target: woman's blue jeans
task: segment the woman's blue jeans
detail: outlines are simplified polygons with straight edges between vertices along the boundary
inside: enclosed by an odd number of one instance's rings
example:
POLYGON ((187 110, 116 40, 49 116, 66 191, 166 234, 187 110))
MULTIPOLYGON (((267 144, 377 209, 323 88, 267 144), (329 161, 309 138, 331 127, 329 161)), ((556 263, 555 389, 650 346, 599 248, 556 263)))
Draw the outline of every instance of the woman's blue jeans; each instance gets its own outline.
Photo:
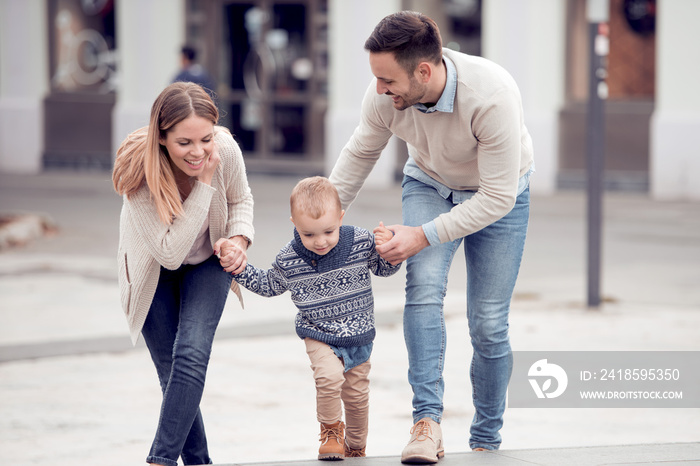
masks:
MULTIPOLYGON (((444 386, 443 373, 446 343, 446 334, 443 305, 449 271, 454 255, 463 241, 467 272, 467 315, 473 352, 470 374, 475 412, 470 431, 470 448, 498 449, 501 442, 499 431, 503 423, 507 388, 512 370, 512 357, 508 332, 508 320, 510 304, 523 253, 529 218, 530 193, 527 186, 518 196, 515 207, 503 218, 479 231, 454 241, 428 247, 407 260, 406 302, 404 312, 404 333, 408 354, 409 367, 408 378, 413 390, 414 423, 428 416, 439 423, 442 419, 444 386)), ((410 177, 404 177, 402 199, 403 223, 409 226, 420 226, 455 207, 451 195, 446 200, 432 187, 410 177)))
POLYGON ((163 397, 157 431, 147 461, 168 466, 176 466, 180 455, 185 465, 211 464, 202 417, 199 407, 204 387, 206 373, 215 332, 221 317, 232 279, 231 275, 223 270, 215 255, 202 263, 194 265, 184 265, 173 271, 161 268, 159 282, 142 333, 156 368, 163 393, 163 397))

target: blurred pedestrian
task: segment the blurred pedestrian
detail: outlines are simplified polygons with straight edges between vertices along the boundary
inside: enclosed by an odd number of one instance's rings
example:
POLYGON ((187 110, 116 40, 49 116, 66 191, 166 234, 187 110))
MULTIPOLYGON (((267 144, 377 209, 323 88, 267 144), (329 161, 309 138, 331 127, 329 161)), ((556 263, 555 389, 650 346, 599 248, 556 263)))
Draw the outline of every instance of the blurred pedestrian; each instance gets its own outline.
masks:
POLYGON ((173 79, 173 82, 192 82, 198 84, 204 88, 216 103, 216 84, 214 79, 209 73, 201 64, 197 63, 197 50, 193 47, 189 45, 183 45, 180 51, 180 70, 173 79))
POLYGON ((211 464, 201 413, 199 409, 213 340, 232 281, 231 273, 243 271, 247 263, 246 251, 253 238, 253 202, 240 149, 227 129, 217 125, 218 111, 211 98, 200 86, 193 83, 174 83, 163 90, 152 106, 149 125, 133 132, 122 143, 118 151, 113 173, 114 189, 123 196, 118 257, 121 300, 134 345, 142 333, 156 368, 163 395, 157 430, 147 461, 151 464, 177 466, 178 456, 187 465, 211 464), (225 246, 226 254, 219 253, 225 246))
POLYGON ((507 387, 513 365, 508 333, 508 317, 510 303, 523 252, 529 214, 529 180, 533 167, 533 150, 530 136, 525 126, 520 93, 512 77, 498 65, 483 58, 444 49, 436 22, 421 13, 405 11, 384 17, 365 43, 374 79, 365 93, 359 125, 342 151, 329 179, 337 186, 344 209, 350 206, 392 134, 408 143, 409 158, 405 166, 402 193, 403 225, 388 226, 396 235, 377 249, 382 257, 394 264, 407 259, 407 276, 404 330, 409 362, 409 381, 413 390, 413 425, 411 439, 402 454, 402 462, 436 463, 444 453, 441 429, 444 387, 443 373, 446 339, 443 303, 449 269, 457 248, 463 241, 467 267, 467 314, 473 353, 470 371, 475 411, 469 444, 474 451, 499 449, 507 387))
MULTIPOLYGON (((400 269, 400 264, 391 265, 376 253, 374 235, 363 228, 342 225, 343 213, 336 189, 325 177, 312 177, 301 180, 293 190, 290 199, 291 219, 295 227, 292 240, 279 251, 271 269, 259 269, 249 264, 242 273, 234 277, 237 282, 260 296, 272 297, 290 291, 292 300, 299 310, 295 320, 297 335, 304 340, 316 384, 317 416, 321 429, 318 460, 338 460, 346 457, 364 457, 368 433, 370 357, 375 336, 374 311, 370 272, 383 277, 392 275, 400 269), (342 421, 344 404, 345 423, 342 421)), ((380 228, 382 234, 391 233, 380 228)))

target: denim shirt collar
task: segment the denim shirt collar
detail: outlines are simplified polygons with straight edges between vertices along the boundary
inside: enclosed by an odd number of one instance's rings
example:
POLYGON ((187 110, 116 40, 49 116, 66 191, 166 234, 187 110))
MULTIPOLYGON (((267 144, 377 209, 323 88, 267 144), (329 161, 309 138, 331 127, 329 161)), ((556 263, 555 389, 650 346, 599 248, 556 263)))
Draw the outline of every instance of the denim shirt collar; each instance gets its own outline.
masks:
POLYGON ((443 60, 446 66, 446 83, 442 95, 434 107, 428 107, 421 103, 419 103, 412 106, 423 113, 432 113, 436 111, 447 113, 452 113, 453 111, 455 97, 457 84, 457 74, 455 66, 451 60, 443 55, 443 60))

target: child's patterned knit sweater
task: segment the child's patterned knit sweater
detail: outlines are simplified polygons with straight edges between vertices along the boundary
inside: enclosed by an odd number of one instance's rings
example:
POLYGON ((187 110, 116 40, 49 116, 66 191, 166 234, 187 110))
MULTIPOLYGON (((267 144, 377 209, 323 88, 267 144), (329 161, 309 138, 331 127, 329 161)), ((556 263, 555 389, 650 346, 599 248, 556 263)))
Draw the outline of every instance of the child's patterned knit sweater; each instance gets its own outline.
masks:
POLYGON ((393 266, 380 257, 375 248, 373 235, 365 229, 351 226, 340 226, 339 243, 325 255, 317 255, 304 247, 298 233, 294 229, 294 239, 281 249, 270 269, 262 270, 248 264, 243 273, 233 276, 237 282, 254 293, 266 297, 277 296, 289 290, 293 301, 299 311, 295 320, 296 332, 301 339, 308 337, 339 347, 361 346, 373 341, 375 334, 373 300, 370 271, 378 276, 389 276, 400 270, 400 264, 393 266))

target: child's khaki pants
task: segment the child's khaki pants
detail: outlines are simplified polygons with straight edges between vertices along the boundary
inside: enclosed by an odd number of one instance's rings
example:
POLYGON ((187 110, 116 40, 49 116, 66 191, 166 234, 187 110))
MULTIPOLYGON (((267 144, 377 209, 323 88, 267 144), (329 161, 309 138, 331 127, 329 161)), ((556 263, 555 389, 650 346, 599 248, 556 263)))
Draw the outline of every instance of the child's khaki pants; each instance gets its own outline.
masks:
POLYGON ((305 338, 306 349, 310 360, 316 385, 317 413, 318 421, 324 424, 332 424, 342 419, 342 403, 345 408, 346 442, 350 448, 359 449, 366 447, 368 429, 369 397, 369 373, 371 365, 369 360, 362 364, 344 373, 344 363, 334 352, 329 345, 310 338, 305 338))

